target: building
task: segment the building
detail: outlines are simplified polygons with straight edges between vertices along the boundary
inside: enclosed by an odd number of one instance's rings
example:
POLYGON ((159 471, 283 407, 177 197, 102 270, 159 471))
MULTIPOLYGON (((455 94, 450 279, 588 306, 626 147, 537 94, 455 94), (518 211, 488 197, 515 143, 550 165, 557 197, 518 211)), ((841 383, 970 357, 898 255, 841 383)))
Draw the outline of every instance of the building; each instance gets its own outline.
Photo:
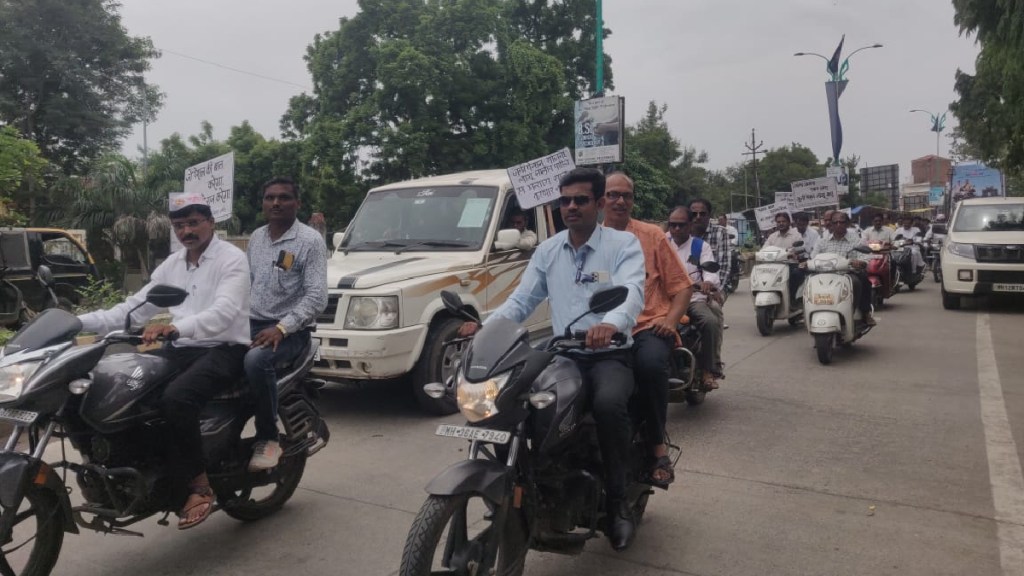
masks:
POLYGON ((860 170, 860 193, 863 199, 872 194, 882 194, 889 200, 888 210, 900 210, 899 164, 867 167, 860 170))
POLYGON ((911 167, 913 183, 928 183, 934 186, 944 186, 948 183, 952 167, 952 160, 933 155, 929 155, 911 161, 911 167))
POLYGON ((919 183, 906 183, 901 186, 900 203, 900 209, 905 212, 916 211, 930 208, 929 203, 929 194, 931 187, 930 182, 923 182, 919 183))

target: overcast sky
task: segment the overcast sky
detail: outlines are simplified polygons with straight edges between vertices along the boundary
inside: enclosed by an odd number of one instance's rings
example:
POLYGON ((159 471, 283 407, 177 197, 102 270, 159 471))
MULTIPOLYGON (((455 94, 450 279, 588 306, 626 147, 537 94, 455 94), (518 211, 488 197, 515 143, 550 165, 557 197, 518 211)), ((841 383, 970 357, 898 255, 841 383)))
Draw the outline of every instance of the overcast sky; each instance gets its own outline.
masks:
MULTIPOLYGON (((935 151, 935 139, 926 114, 908 112, 912 107, 941 112, 955 99, 954 74, 958 68, 973 73, 977 48, 973 40, 958 36, 950 0, 604 0, 604 19, 612 33, 604 48, 613 60, 615 94, 626 97, 627 123, 637 121, 651 100, 668 105, 667 122, 680 142, 708 151, 711 168, 722 168, 740 161, 752 127, 768 149, 799 141, 824 159, 831 155, 824 87, 826 62, 816 57, 793 57, 799 50, 831 55, 842 34, 847 34, 844 55, 861 46, 880 43, 885 47, 861 52, 851 59, 847 89, 839 104, 845 135, 842 156, 861 155, 861 166, 900 163, 901 180, 909 179, 909 160, 935 151)), ((310 88, 311 81, 302 56, 315 33, 337 29, 338 18, 356 14, 356 0, 177 0, 173 2, 122 0, 122 21, 132 35, 149 36, 164 53, 147 77, 166 93, 166 103, 157 121, 148 128, 150 147, 174 132, 196 134, 203 119, 213 123, 216 137, 225 138, 230 127, 247 120, 266 137, 279 137, 278 123, 290 97, 310 88), (190 56, 278 80, 273 81, 192 60, 190 56)), ((142 141, 141 126, 124 146, 133 155, 142 141)), ((948 153, 948 139, 942 136, 941 153, 948 153)), ((950 113, 947 129, 956 124, 950 113)))

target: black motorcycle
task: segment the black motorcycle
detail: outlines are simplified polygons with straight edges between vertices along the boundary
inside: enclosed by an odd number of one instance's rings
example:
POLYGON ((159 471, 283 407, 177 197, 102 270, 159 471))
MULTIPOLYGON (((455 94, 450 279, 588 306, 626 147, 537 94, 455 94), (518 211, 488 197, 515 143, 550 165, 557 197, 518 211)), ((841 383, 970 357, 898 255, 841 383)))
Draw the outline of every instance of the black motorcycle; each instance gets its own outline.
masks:
MULTIPOLYGON (((492 318, 470 342, 453 382, 427 384, 424 391, 437 398, 454 392, 458 406, 469 421, 465 426, 441 424, 435 434, 471 440, 468 459, 449 467, 426 486, 429 495, 409 530, 399 572, 401 576, 449 574, 516 576, 522 574, 528 549, 569 554, 580 553, 586 541, 604 529, 606 510, 596 425, 588 412, 582 376, 575 362, 565 353, 583 348, 586 332, 571 332, 571 322, 564 335, 555 336, 536 348, 531 347, 528 330, 505 318, 492 318)), ((634 438, 627 469, 627 499, 638 524, 653 490, 640 480, 646 468, 647 446, 639 418, 633 417, 634 438)), ((592 295, 588 313, 606 312, 619 306, 626 298, 627 288, 615 287, 592 295)), ((441 292, 447 309, 458 316, 478 321, 455 293, 441 292)), ((624 344, 626 336, 617 334, 613 342, 624 344)))
MULTIPOLYGON (((0 456, 0 575, 47 576, 55 565, 66 532, 77 533, 79 527, 104 533, 138 535, 124 527, 162 512, 160 523, 167 526, 167 515, 177 510, 179 487, 171 486, 163 447, 168 445, 169 430, 158 408, 162 390, 180 369, 160 357, 134 352, 105 354, 112 344, 139 345, 142 339, 127 327, 91 344, 75 346, 73 340, 82 327, 78 318, 62 309, 45 310, 17 333, 0 354, 0 422, 15 426, 0 456), (86 503, 72 507, 66 480, 69 470, 74 475, 86 503), (43 461, 45 449, 52 439, 60 439, 62 460, 49 463, 43 461), (80 463, 67 460, 65 442, 80 453, 80 463)), ((283 455, 277 468, 253 474, 246 470, 254 439, 242 437, 243 428, 254 412, 244 379, 206 405, 201 416, 203 444, 211 485, 217 496, 217 508, 242 521, 258 520, 280 509, 293 493, 303 474, 307 457, 323 448, 330 436, 312 401, 319 382, 307 379, 318 346, 311 344, 293 365, 283 367, 279 380, 280 416, 285 431, 281 440, 283 455)), ((176 287, 153 286, 145 302, 164 308, 181 304, 188 293, 176 287)))
MULTIPOLYGON (((702 404, 709 389, 704 384, 703 375, 707 367, 701 365, 697 358, 702 349, 702 337, 700 329, 692 323, 678 325, 678 329, 681 345, 673 350, 671 358, 668 400, 671 404, 685 402, 692 406, 702 404)), ((720 269, 719 263, 713 261, 697 264, 691 259, 691 264, 698 265, 703 271, 714 273, 720 269)))

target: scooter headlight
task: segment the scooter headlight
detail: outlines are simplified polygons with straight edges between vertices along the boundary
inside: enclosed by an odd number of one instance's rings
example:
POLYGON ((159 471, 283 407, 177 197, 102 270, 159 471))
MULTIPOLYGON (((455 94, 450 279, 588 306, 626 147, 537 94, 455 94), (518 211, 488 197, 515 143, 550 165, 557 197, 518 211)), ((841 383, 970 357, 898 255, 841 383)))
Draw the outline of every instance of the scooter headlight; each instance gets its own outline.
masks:
POLYGON ((457 403, 462 414, 469 422, 474 423, 495 415, 498 411, 496 400, 500 392, 509 380, 510 373, 499 375, 481 382, 476 383, 468 382, 461 372, 458 377, 457 388, 457 403))
POLYGON ((10 402, 18 399, 25 389, 25 385, 31 378, 42 364, 42 361, 30 361, 28 362, 22 362, 0 367, 0 403, 10 402))

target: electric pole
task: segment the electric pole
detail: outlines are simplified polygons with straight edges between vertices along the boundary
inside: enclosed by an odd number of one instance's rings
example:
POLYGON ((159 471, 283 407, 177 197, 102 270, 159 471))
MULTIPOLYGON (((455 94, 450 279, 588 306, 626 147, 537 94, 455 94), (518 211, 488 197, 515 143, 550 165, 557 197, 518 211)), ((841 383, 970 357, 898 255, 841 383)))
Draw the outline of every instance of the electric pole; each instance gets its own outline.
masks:
POLYGON ((762 201, 759 180, 757 165, 757 155, 760 153, 763 146, 763 141, 757 142, 754 128, 751 132, 751 140, 749 144, 745 143, 744 146, 749 151, 742 154, 752 156, 754 185, 758 208, 762 205, 762 201))

